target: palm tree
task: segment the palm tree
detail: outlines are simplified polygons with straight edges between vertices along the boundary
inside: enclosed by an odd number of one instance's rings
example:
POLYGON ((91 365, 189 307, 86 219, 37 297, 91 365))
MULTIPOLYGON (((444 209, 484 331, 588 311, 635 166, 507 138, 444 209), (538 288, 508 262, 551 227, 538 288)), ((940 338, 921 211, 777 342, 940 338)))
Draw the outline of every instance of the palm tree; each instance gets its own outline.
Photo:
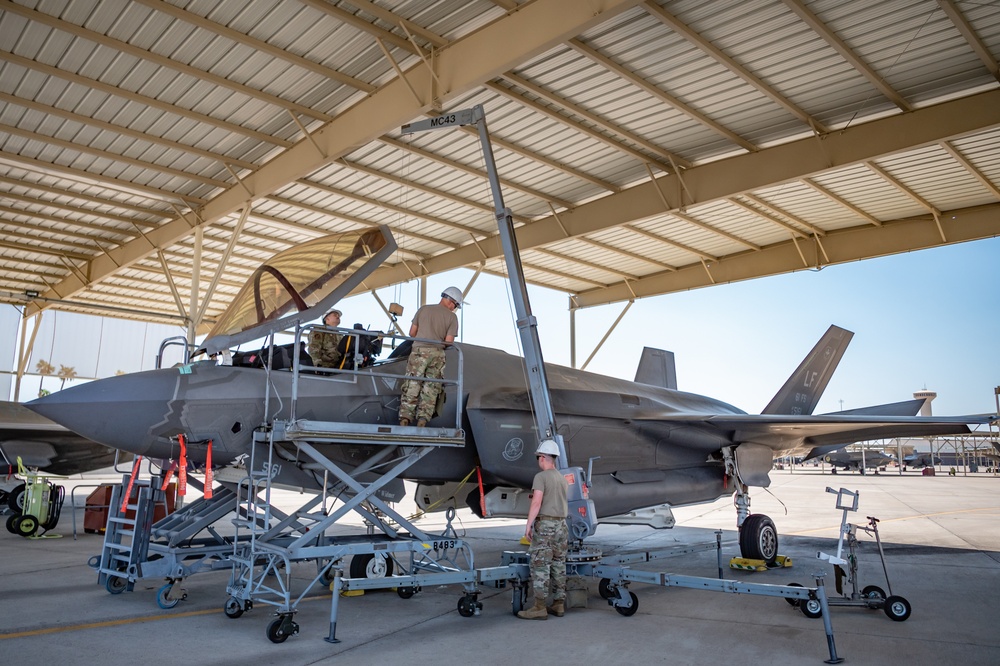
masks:
POLYGON ((36 364, 36 372, 42 376, 39 387, 39 397, 43 397, 49 393, 42 388, 45 376, 51 375, 55 370, 53 365, 44 360, 39 360, 36 364))
POLYGON ((64 386, 66 381, 71 380, 76 378, 77 374, 74 367, 68 367, 64 365, 60 365, 60 369, 58 375, 61 379, 60 391, 64 386))

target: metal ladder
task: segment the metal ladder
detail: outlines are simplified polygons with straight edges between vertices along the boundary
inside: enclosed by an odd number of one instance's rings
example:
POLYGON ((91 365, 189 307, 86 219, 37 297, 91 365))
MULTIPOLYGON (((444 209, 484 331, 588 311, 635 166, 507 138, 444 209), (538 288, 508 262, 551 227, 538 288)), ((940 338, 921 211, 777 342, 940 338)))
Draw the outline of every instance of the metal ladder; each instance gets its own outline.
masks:
POLYGON ((155 475, 146 480, 136 479, 131 483, 136 495, 134 503, 130 497, 123 510, 123 498, 130 481, 130 474, 124 474, 122 483, 113 485, 101 555, 95 563, 93 557, 91 563, 99 572, 98 583, 104 585, 110 594, 133 590, 135 581, 141 577, 141 565, 147 558, 152 523, 156 504, 164 499, 164 494, 159 488, 161 477, 155 475), (129 511, 134 512, 131 518, 127 515, 129 511))

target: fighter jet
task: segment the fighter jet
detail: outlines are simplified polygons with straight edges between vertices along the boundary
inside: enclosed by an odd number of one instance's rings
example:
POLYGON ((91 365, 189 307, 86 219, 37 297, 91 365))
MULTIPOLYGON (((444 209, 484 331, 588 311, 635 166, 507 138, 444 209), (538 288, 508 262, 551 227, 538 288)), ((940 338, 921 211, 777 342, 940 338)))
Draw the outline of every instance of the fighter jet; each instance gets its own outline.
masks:
POLYGON ((837 451, 821 457, 824 461, 834 467, 841 467, 847 470, 859 471, 864 475, 867 469, 878 469, 896 461, 894 457, 879 451, 837 451))
MULTIPOLYGON (((523 358, 499 350, 457 343, 447 351, 445 403, 426 428, 397 426, 400 389, 406 362, 406 344, 380 362, 351 372, 335 373, 307 366, 303 350, 287 345, 232 355, 233 348, 298 326, 300 337, 332 305, 356 288, 396 246, 385 227, 315 240, 275 256, 257 270, 203 343, 202 353, 212 358, 179 367, 118 376, 63 390, 29 403, 31 409, 93 440, 139 455, 174 461, 181 455, 179 436, 184 435, 188 461, 201 465, 211 444, 213 465, 267 464, 274 483, 320 490, 326 477, 323 469, 309 463, 297 441, 276 441, 272 458, 254 453, 255 431, 275 433, 281 424, 332 423, 413 445, 449 433, 460 435, 460 445, 439 447, 406 469, 401 477, 418 483, 417 497, 454 494, 457 483, 478 469, 482 479, 468 495, 468 504, 480 515, 525 515, 527 493, 537 468, 533 453, 541 436, 535 425, 523 358)), ((852 442, 881 438, 966 432, 980 417, 917 417, 899 414, 895 405, 824 416, 810 415, 853 334, 836 326, 830 328, 761 414, 754 416, 719 400, 677 390, 669 354, 647 349, 635 382, 549 364, 544 366, 558 431, 564 440, 570 465, 588 470, 589 496, 603 522, 643 520, 641 511, 708 502, 735 492, 743 556, 773 562, 777 555, 777 530, 769 517, 749 512, 749 486, 768 487, 773 456, 827 453, 852 442)), ((365 470, 368 479, 387 466, 386 448, 359 438, 351 443, 307 442, 343 469, 365 470)))

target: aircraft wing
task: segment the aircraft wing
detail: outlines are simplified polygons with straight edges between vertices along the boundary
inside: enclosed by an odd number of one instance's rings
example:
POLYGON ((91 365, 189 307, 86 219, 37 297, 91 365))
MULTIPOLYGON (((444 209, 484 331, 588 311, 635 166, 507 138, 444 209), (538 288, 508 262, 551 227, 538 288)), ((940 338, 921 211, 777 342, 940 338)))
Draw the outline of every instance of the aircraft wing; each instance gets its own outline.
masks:
POLYGON ((776 452, 800 451, 825 447, 826 453, 853 442, 901 437, 932 436, 969 433, 969 424, 989 423, 991 416, 930 417, 847 415, 826 415, 814 416, 729 414, 715 415, 664 413, 657 416, 647 413, 636 418, 674 422, 692 425, 699 423, 718 430, 731 432, 734 443, 753 443, 766 446, 776 452))

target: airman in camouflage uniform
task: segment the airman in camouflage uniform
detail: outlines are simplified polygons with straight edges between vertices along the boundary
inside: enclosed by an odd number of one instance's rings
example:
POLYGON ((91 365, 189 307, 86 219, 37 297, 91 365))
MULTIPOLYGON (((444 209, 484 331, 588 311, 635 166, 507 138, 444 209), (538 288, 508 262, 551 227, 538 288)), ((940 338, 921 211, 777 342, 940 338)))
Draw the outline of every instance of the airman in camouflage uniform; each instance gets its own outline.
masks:
MULTIPOLYGON (((315 366, 331 368, 339 367, 342 355, 337 349, 342 336, 336 333, 316 330, 311 333, 308 348, 308 352, 315 366)), ((339 310, 331 309, 323 318, 323 325, 333 328, 339 327, 342 314, 339 310)))
MULTIPOLYGON (((412 321, 409 333, 410 337, 420 337, 429 341, 414 340, 406 369, 406 375, 413 377, 425 377, 442 380, 446 360, 444 351, 454 340, 458 330, 458 320, 454 311, 460 308, 463 300, 462 292, 455 287, 448 287, 442 294, 439 304, 426 305, 417 310, 412 321)), ((402 382, 399 415, 399 423, 403 426, 415 425, 423 428, 434 415, 443 384, 437 382, 428 382, 417 379, 407 379, 402 382)))
POLYGON ((545 440, 539 445, 536 456, 540 470, 534 478, 525 536, 531 543, 529 551, 534 603, 532 608, 519 611, 516 615, 522 619, 546 620, 550 613, 561 618, 565 612, 566 586, 566 558, 568 547, 567 504, 568 482, 556 467, 559 452, 557 444, 551 440, 545 440), (545 605, 551 590, 553 601, 551 606, 545 605))

